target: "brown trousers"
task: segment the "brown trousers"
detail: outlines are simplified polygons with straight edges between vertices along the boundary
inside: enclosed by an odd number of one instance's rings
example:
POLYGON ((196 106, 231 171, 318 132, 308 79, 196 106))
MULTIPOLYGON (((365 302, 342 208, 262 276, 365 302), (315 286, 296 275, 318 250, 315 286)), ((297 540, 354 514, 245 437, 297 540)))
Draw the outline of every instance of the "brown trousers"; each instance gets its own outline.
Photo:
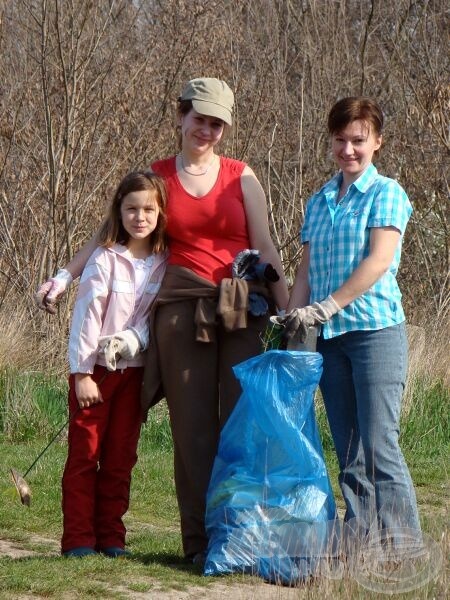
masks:
POLYGON ((247 328, 226 332, 221 322, 216 324, 216 340, 211 342, 196 342, 196 328, 194 321, 196 298, 158 306, 155 316, 155 336, 158 341, 159 363, 162 381, 169 410, 174 447, 174 466, 176 490, 180 513, 183 548, 186 557, 193 557, 196 553, 206 551, 207 541, 204 522, 207 490, 218 444, 219 433, 239 398, 241 391, 240 385, 232 370, 232 366, 260 353, 262 349, 261 337, 269 317, 253 317, 249 315, 247 328))

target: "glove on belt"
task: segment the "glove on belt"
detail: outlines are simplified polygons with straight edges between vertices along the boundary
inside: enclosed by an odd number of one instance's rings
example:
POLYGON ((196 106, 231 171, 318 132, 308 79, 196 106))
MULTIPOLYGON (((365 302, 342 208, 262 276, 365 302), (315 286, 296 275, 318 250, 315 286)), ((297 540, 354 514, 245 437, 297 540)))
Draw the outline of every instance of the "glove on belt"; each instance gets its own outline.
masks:
POLYGON ((110 371, 115 371, 117 368, 117 362, 121 357, 127 360, 132 360, 138 355, 141 349, 139 340, 136 334, 132 330, 128 329, 109 336, 103 336, 99 338, 99 347, 104 351, 106 367, 110 371))

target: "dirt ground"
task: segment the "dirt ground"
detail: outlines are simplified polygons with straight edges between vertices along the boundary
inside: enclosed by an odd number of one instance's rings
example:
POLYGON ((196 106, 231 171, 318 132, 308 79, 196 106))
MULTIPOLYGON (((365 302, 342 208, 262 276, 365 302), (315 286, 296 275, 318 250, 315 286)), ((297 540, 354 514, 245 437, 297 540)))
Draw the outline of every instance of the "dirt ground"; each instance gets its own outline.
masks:
MULTIPOLYGON (((354 581, 355 575, 347 577, 342 570, 326 574, 318 580, 312 581, 310 585, 294 588, 272 585, 256 579, 252 585, 248 580, 243 584, 219 579, 207 587, 192 586, 185 590, 160 588, 158 580, 143 579, 142 583, 152 587, 148 592, 140 592, 131 590, 125 586, 111 586, 111 592, 120 593, 125 598, 136 600, 289 600, 310 600, 314 598, 322 600, 334 600, 338 598, 363 598, 365 582, 360 580, 354 581), (329 579, 337 579, 341 581, 332 583, 329 579)), ((443 540, 433 540, 424 534, 424 541, 429 538, 429 562, 433 558, 435 570, 433 577, 422 578, 416 588, 404 588, 417 590, 417 599, 432 598, 440 600, 448 597, 444 576, 437 589, 430 594, 427 583, 436 577, 437 573, 442 573, 444 549, 449 547, 443 540)), ((42 550, 36 551, 23 547, 21 543, 0 539, 0 557, 5 556, 18 559, 42 555, 42 550)), ((31 543, 46 548, 46 557, 59 557, 59 541, 31 534, 27 539, 27 546, 31 543)), ((395 582, 402 588, 404 583, 408 583, 423 571, 426 576, 430 571, 424 572, 423 565, 415 571, 396 571, 395 582)), ((44 596, 24 594, 15 598, 15 600, 44 600, 44 596)), ((60 600, 75 600, 80 598, 77 594, 64 593, 60 600)))
MULTIPOLYGON (((273 586, 262 582, 252 586, 235 584, 231 585, 218 583, 205 589, 201 587, 192 587, 187 591, 174 590, 170 591, 153 588, 151 592, 141 593, 128 590, 125 587, 121 588, 115 587, 114 591, 129 595, 129 599, 144 600, 185 600, 189 599, 208 600, 286 600, 300 597, 298 589, 281 588, 277 586, 273 586)), ((20 543, 0 539, 0 555, 18 559, 28 557, 37 556, 38 553, 21 547, 20 543)), ((37 536, 30 536, 29 541, 36 543, 44 543, 51 548, 51 554, 57 556, 59 552, 59 543, 54 540, 37 536)), ((35 600, 40 597, 34 595, 21 595, 16 600, 35 600)))

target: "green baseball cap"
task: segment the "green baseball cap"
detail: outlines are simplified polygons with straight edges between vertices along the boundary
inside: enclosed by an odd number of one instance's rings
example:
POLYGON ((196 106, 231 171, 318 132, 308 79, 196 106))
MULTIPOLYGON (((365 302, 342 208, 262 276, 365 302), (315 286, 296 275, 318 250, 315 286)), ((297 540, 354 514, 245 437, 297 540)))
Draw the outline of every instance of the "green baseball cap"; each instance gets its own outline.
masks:
POLYGON ((230 126, 232 123, 232 113, 234 102, 234 94, 225 81, 214 78, 197 78, 189 81, 179 98, 181 100, 191 100, 194 110, 200 114, 217 118, 222 120, 230 126))

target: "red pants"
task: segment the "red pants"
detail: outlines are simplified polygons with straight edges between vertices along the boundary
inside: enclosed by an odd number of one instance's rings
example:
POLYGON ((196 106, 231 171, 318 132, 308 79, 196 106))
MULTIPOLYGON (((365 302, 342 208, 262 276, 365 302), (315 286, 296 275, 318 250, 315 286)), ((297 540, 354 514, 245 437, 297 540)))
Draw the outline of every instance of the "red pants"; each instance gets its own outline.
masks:
MULTIPOLYGON (((62 481, 62 500, 63 520, 62 553, 79 546, 101 549, 112 547, 124 548, 126 531, 122 518, 128 509, 132 469, 137 460, 137 448, 142 420, 140 400, 143 372, 143 368, 130 367, 122 371, 110 372, 104 367, 96 365, 93 377, 99 385, 104 402, 79 410, 69 424, 68 455, 62 481)), ((69 410, 72 415, 78 408, 73 375, 69 379, 69 410)))

